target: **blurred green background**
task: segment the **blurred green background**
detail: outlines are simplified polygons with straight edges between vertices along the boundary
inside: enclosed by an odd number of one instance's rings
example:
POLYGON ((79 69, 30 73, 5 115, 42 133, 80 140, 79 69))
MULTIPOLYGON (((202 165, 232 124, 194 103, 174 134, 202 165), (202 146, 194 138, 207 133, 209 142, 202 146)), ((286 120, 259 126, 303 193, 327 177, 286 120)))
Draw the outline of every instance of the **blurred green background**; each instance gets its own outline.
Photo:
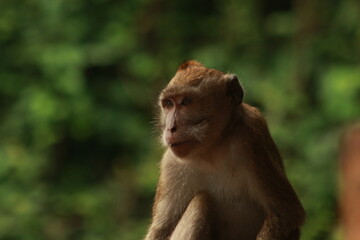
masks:
POLYGON ((339 222, 337 189, 338 175, 338 145, 343 127, 360 117, 360 3, 356 0, 278 0, 274 1, 258 0, 172 0, 0 0, 0 239, 5 240, 76 240, 133 240, 143 238, 150 220, 151 209, 158 173, 158 163, 163 150, 158 142, 157 133, 153 123, 154 107, 158 93, 175 72, 179 63, 187 59, 197 59, 209 67, 235 73, 239 76, 246 90, 245 101, 260 108, 268 119, 270 130, 283 155, 288 174, 307 211, 307 221, 303 229, 302 240, 340 239, 338 227, 339 222))

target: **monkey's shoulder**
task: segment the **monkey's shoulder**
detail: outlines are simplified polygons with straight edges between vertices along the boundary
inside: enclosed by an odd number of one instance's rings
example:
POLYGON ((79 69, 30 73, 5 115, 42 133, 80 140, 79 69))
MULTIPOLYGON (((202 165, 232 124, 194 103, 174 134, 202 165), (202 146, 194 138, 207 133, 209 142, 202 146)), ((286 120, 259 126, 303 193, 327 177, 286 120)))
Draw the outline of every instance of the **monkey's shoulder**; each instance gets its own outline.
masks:
POLYGON ((267 128, 267 123, 265 118, 261 111, 257 108, 248 104, 244 103, 243 102, 239 108, 238 115, 238 116, 243 122, 245 125, 251 128, 260 128, 262 129, 267 128))

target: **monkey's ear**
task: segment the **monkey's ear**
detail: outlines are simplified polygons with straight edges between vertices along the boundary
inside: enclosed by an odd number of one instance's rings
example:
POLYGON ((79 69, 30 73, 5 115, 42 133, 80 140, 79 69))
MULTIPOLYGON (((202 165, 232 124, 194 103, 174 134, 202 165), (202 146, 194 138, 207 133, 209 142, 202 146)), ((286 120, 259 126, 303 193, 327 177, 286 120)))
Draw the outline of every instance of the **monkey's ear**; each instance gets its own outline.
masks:
POLYGON ((242 103, 244 94, 242 86, 241 86, 237 77, 235 74, 227 74, 225 75, 226 81, 226 94, 232 98, 235 105, 242 103))
POLYGON ((187 60, 180 64, 179 68, 178 66, 178 71, 184 70, 191 67, 204 67, 201 63, 195 60, 187 60))

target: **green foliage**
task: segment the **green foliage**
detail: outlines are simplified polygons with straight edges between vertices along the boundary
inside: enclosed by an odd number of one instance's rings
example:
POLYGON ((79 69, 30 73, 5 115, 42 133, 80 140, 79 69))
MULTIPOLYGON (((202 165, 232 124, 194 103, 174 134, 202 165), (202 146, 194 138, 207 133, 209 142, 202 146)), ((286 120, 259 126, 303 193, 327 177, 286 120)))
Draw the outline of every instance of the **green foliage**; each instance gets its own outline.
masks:
POLYGON ((339 136, 343 127, 360 117, 360 22, 359 5, 355 0, 309 1, 251 1, 226 0, 222 1, 102 0, 54 0, 50 1, 18 0, 1 0, 0 8, 0 238, 9 240, 26 239, 82 239, 86 240, 109 239, 141 239, 148 225, 157 176, 157 164, 162 152, 152 123, 157 93, 170 78, 181 61, 192 58, 199 60, 208 66, 237 73, 246 89, 246 101, 260 108, 266 115, 272 133, 284 157, 289 176, 306 208, 308 216, 303 233, 303 240, 335 238, 337 218, 337 152, 339 136))

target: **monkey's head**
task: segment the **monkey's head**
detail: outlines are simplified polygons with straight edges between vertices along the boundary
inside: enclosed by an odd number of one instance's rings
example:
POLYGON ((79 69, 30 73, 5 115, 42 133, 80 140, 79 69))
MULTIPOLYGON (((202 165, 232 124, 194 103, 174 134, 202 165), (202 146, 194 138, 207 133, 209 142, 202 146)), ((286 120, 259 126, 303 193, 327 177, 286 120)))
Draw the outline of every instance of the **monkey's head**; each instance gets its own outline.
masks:
POLYGON ((232 115, 237 110, 243 99, 243 90, 237 78, 234 74, 226 74, 217 70, 207 68, 198 62, 192 60, 185 62, 179 66, 178 70, 167 86, 161 93, 159 99, 159 105, 161 109, 160 124, 163 133, 162 138, 163 143, 172 150, 173 154, 180 158, 185 158, 188 156, 202 155, 211 153, 211 149, 222 140, 223 133, 228 129, 232 115))

